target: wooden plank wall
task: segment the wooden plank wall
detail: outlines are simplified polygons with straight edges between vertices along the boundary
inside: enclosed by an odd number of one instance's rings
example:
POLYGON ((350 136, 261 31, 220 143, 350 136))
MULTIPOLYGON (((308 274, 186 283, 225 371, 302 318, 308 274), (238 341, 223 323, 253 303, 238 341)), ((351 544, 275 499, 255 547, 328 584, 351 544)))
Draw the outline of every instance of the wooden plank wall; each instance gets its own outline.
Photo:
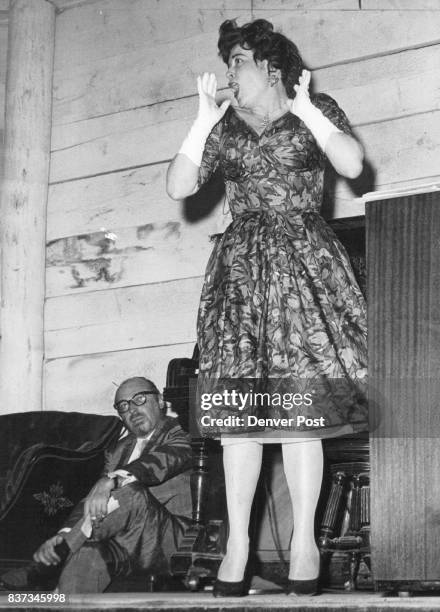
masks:
MULTIPOLYGON (((0 1, 0 160, 3 161, 3 149, 4 127, 5 99, 6 67, 7 61, 8 22, 8 8, 5 2, 0 1)), ((2 176, 3 172, 2 163, 0 163, 0 173, 2 176)))
POLYGON ((204 69, 218 73, 220 89, 226 86, 225 69, 216 55, 217 26, 226 18, 238 18, 240 24, 253 18, 267 18, 297 43, 307 64, 313 70, 315 89, 332 94, 346 111, 365 146, 370 170, 352 186, 340 180, 329 191, 327 210, 331 216, 351 216, 363 212, 359 204, 352 203, 355 194, 375 188, 421 183, 440 178, 437 160, 440 147, 439 76, 440 43, 438 0, 268 0, 96 0, 68 5, 57 17, 52 148, 47 237, 47 265, 45 407, 51 409, 108 412, 115 384, 128 375, 146 373, 163 387, 167 362, 176 356, 190 356, 195 339, 196 312, 203 271, 212 246, 207 237, 225 222, 220 193, 208 193, 189 204, 176 204, 167 197, 164 185, 166 168, 192 121, 196 109, 195 76, 204 69))
POLYGON ((196 113, 195 76, 202 70, 225 72, 215 50, 219 23, 227 18, 251 19, 250 1, 188 0, 100 0, 64 10, 58 17, 54 83, 53 133, 47 237, 47 267, 45 407, 51 409, 109 412, 115 383, 130 375, 148 374, 161 388, 165 383, 166 366, 171 358, 191 356, 195 341, 196 315, 204 267, 212 247, 209 238, 223 218, 221 205, 211 212, 205 202, 195 202, 193 209, 170 200, 165 193, 165 170, 196 113))

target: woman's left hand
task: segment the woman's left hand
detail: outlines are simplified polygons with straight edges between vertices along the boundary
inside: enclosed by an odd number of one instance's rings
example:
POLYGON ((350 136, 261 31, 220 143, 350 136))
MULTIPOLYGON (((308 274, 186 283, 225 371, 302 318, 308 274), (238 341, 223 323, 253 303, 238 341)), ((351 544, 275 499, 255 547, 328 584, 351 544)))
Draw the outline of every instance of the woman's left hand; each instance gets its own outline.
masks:
POLYGON ((302 118, 303 114, 307 112, 312 104, 310 100, 309 88, 311 77, 310 71, 304 69, 299 79, 299 82, 294 88, 296 95, 294 99, 288 99, 286 104, 288 109, 291 113, 296 115, 300 118, 302 118))

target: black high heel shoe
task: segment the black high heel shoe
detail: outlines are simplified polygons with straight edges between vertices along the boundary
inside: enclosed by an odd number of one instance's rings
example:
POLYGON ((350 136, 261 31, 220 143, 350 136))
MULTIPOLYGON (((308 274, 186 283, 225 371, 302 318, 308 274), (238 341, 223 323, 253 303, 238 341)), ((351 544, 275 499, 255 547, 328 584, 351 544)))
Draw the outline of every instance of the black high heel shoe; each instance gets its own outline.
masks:
POLYGON ((245 579, 237 582, 233 582, 223 581, 216 578, 213 589, 212 593, 214 597, 242 597, 247 595, 248 593, 245 587, 245 579))
POLYGON ((314 579, 306 580, 294 580, 288 579, 286 591, 286 594, 294 594, 300 596, 308 596, 317 595, 319 592, 319 578, 314 579))

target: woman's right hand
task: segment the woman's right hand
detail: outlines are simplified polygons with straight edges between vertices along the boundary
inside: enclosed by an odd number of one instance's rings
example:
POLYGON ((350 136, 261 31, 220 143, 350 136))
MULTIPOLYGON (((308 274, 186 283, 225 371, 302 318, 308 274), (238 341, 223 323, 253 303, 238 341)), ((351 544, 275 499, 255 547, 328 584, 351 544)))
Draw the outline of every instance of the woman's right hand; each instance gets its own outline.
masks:
POLYGON ((217 88, 217 82, 215 74, 206 72, 197 77, 197 86, 199 97, 199 107, 197 119, 206 126, 212 129, 224 115, 232 100, 224 100, 219 107, 215 99, 217 88))

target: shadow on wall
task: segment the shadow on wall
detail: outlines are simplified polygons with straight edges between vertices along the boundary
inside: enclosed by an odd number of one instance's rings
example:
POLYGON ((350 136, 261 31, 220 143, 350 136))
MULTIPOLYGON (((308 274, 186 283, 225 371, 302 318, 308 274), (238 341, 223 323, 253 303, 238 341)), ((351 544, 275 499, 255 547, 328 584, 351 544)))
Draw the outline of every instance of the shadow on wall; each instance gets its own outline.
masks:
POLYGON ((225 192, 221 171, 217 171, 206 184, 204 184, 198 192, 191 196, 185 199, 183 211, 184 216, 187 222, 191 223, 195 223, 211 214, 211 213, 223 197, 225 192))

